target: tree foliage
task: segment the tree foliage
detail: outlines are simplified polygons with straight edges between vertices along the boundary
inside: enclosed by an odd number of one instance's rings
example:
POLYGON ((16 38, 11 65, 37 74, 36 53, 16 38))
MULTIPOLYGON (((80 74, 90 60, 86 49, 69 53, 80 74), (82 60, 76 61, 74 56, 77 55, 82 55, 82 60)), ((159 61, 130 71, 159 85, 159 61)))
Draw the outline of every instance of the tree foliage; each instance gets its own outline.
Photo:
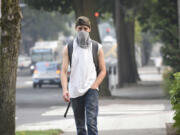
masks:
POLYGON ((68 16, 61 15, 60 13, 56 12, 52 12, 50 13, 43 10, 36 10, 28 7, 23 10, 22 31, 24 36, 24 34, 29 34, 29 37, 31 37, 34 39, 41 38, 45 40, 50 39, 54 39, 58 37, 58 32, 61 32, 66 35, 70 35, 70 30, 68 29, 69 25, 69 24, 65 22, 70 22, 70 17, 68 16))
POLYGON ((91 21, 91 32, 90 34, 92 39, 93 39, 100 42, 99 32, 97 26, 97 21, 94 15, 95 12, 97 8, 97 1, 95 0, 55 0, 51 1, 47 0, 28 0, 24 0, 22 1, 26 3, 30 6, 36 9, 43 9, 47 11, 55 11, 67 14, 71 12, 72 11, 76 12, 75 13, 76 18, 83 15, 83 16, 87 16, 91 21))
POLYGON ((178 19, 177 4, 177 0, 148 0, 150 1, 146 1, 146 2, 143 9, 142 9, 141 13, 138 18, 139 21, 143 28, 143 31, 147 31, 151 32, 154 36, 158 37, 158 38, 161 42, 165 44, 165 46, 163 46, 162 51, 163 55, 164 63, 174 68, 175 71, 180 71, 180 67, 178 63, 180 63, 180 50, 178 44, 178 19))
POLYGON ((24 2, 28 4, 28 5, 32 7, 41 10, 39 9, 43 9, 47 11, 55 11, 63 13, 70 13, 73 9, 72 4, 72 0, 22 0, 22 2, 24 2))
POLYGON ((61 32, 65 35, 67 36, 71 35, 71 21, 73 17, 73 15, 62 15, 58 12, 49 12, 42 10, 44 9, 39 10, 33 9, 27 6, 23 8, 23 12, 22 29, 22 46, 25 51, 25 53, 27 53, 29 52, 29 48, 33 46, 34 42, 40 39, 45 40, 54 40, 58 38, 58 33, 61 32), (65 23, 68 22, 70 23, 65 23))
POLYGON ((175 116, 173 118, 175 121, 174 126, 178 129, 177 132, 180 133, 180 72, 178 72, 174 74, 174 80, 172 81, 172 85, 170 86, 171 90, 170 89, 171 102, 173 109, 175 112, 175 116))

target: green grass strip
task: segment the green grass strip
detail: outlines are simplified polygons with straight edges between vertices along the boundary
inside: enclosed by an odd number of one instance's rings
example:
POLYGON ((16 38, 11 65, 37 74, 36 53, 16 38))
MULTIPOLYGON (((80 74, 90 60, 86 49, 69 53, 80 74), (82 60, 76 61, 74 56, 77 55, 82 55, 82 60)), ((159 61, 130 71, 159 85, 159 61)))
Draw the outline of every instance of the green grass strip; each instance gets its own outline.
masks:
POLYGON ((60 130, 41 130, 39 131, 18 131, 17 130, 16 135, 62 135, 63 132, 60 130))

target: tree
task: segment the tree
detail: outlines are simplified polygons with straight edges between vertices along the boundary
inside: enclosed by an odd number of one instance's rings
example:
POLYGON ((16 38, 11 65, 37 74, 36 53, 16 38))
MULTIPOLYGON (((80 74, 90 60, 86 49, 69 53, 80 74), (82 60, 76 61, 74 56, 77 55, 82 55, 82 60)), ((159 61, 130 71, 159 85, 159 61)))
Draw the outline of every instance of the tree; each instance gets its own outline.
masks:
POLYGON ((51 1, 47 0, 30 0, 25 0, 23 1, 34 8, 39 9, 43 9, 47 11, 58 11, 62 13, 69 13, 73 10, 75 11, 75 15, 76 17, 84 15, 91 19, 92 30, 90 34, 93 39, 97 41, 102 42, 100 41, 99 32, 97 26, 97 21, 94 15, 94 14, 97 9, 96 4, 97 6, 97 1, 95 0, 55 0, 51 1))
POLYGON ((61 32, 65 35, 68 36, 71 34, 70 28, 71 24, 72 23, 68 24, 66 22, 71 20, 73 17, 62 15, 58 12, 53 12, 49 13, 49 12, 43 10, 39 10, 33 9, 27 6, 25 8, 24 6, 22 13, 23 13, 22 26, 22 44, 21 48, 20 53, 23 52, 27 54, 29 53, 29 48, 31 48, 37 40, 41 39, 44 40, 50 40, 57 39, 58 37, 58 33, 61 32))
POLYGON ((1 120, 0 129, 0 134, 3 135, 15 135, 15 97, 16 81, 16 77, 17 61, 19 45, 20 35, 20 31, 21 17, 22 17, 19 5, 19 0, 12 0, 14 1, 8 0, 4 0, 0 2, 2 2, 2 6, 1 11, 2 11, 1 26, 2 32, 1 36, 0 55, 0 107, 0 122, 1 120))
POLYGON ((138 7, 140 7, 141 5, 141 1, 134 1, 116 0, 115 3, 115 17, 116 33, 118 48, 118 65, 119 73, 118 71, 119 82, 119 86, 121 87, 126 83, 136 83, 138 79, 139 81, 139 76, 137 71, 137 67, 135 57, 135 45, 134 41, 135 35, 135 18, 138 7))
POLYGON ((178 19, 177 0, 148 0, 150 1, 146 1, 140 15, 139 15, 138 19, 143 28, 143 31, 149 32, 153 34, 157 39, 163 43, 164 43, 164 46, 162 48, 162 52, 163 60, 165 64, 171 66, 174 70, 176 72, 180 71, 180 65, 179 67, 180 59, 180 51, 178 43, 178 19))
MULTIPOLYGON (((139 14, 140 10, 143 6, 144 2, 143 0, 115 0, 111 1, 107 0, 100 0, 101 4, 100 2, 99 8, 101 13, 111 13, 114 21, 116 32, 117 41, 118 47, 117 51, 118 57, 118 73, 119 83, 118 83, 121 88, 124 84, 129 83, 135 83, 139 80, 140 80, 137 70, 137 68, 135 56, 135 34, 137 40, 137 34, 139 33, 135 33, 137 29, 135 29, 138 23, 134 23, 137 22, 137 17, 139 14)), ((142 39, 140 40, 144 40, 144 36, 141 35, 142 39)), ((142 44, 145 43, 143 41, 142 44)), ((148 60, 148 56, 147 54, 147 58, 148 60)))

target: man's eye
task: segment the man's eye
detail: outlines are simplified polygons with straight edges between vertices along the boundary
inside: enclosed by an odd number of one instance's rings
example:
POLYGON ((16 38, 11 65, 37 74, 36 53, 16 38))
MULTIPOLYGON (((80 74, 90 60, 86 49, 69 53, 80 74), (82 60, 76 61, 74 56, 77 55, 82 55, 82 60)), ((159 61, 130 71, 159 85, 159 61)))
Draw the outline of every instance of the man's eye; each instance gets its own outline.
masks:
POLYGON ((80 26, 79 30, 81 31, 82 29, 80 26))
POLYGON ((87 28, 84 28, 85 31, 87 31, 87 28))

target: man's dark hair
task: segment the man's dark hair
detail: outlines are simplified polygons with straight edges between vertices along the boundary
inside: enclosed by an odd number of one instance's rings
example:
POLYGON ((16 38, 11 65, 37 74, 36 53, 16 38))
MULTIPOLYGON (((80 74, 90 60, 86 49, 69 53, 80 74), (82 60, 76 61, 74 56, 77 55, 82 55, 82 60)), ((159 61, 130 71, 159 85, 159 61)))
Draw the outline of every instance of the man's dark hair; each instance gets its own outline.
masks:
POLYGON ((81 16, 77 18, 76 23, 76 27, 79 26, 84 25, 89 27, 90 28, 91 28, 91 24, 89 18, 88 18, 84 16, 81 16))

